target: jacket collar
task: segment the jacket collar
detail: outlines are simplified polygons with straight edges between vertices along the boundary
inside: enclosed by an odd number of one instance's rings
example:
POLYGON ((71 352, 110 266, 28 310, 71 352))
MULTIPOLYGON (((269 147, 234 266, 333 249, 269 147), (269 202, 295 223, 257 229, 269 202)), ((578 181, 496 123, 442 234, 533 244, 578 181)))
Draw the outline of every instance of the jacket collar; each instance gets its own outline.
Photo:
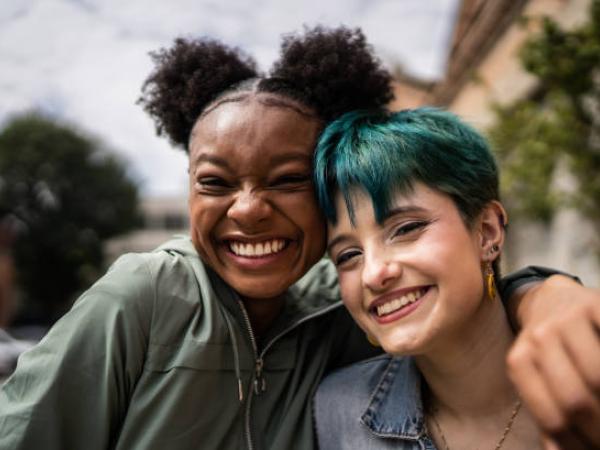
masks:
POLYGON ((404 357, 391 359, 387 368, 371 395, 369 403, 367 408, 361 417, 361 423, 377 436, 413 440, 417 440, 426 434, 424 413, 421 395, 421 376, 412 357, 404 357))
MULTIPOLYGON (((268 332, 267 338, 277 335, 301 322, 337 309, 342 308, 337 281, 337 274, 329 260, 323 259, 310 269, 308 273, 288 289, 283 311, 277 321, 276 327, 268 332)), ((189 236, 175 236, 174 238, 160 246, 154 251, 165 251, 178 254, 193 260, 194 268, 203 271, 210 280, 211 287, 215 292, 220 302, 236 319, 240 324, 244 325, 244 319, 239 304, 240 296, 228 285, 207 265, 200 258, 189 236)))

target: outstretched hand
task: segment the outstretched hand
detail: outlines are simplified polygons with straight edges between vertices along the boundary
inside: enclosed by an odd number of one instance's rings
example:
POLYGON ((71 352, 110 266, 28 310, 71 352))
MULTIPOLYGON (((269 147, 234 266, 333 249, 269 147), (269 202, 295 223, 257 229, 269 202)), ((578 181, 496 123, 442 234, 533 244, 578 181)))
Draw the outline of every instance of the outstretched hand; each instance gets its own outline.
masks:
POLYGON ((518 317, 522 328, 507 358, 509 375, 519 392, 524 402, 542 430, 545 450, 572 450, 600 448, 600 290, 587 288, 565 276, 555 275, 523 292, 519 308, 518 317))

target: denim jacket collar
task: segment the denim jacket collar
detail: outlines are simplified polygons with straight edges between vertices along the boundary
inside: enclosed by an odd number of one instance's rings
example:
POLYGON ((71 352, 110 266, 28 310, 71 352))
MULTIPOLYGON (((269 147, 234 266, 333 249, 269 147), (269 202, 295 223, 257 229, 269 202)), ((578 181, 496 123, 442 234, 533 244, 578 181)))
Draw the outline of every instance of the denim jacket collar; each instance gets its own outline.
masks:
POLYGON ((421 376, 412 357, 404 357, 402 358, 392 358, 379 382, 373 391, 367 408, 361 417, 361 423, 378 436, 414 440, 422 438, 426 433, 424 418, 423 404, 421 396, 421 376))

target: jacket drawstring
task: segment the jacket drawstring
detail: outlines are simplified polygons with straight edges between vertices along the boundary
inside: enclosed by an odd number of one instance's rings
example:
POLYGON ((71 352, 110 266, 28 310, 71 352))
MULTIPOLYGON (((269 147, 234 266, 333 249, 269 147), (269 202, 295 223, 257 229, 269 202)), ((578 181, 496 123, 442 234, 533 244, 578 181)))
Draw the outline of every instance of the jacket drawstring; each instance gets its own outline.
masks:
POLYGON ((244 397, 243 392, 243 385, 241 375, 239 356, 239 352, 237 340, 234 328, 229 315, 225 313, 223 315, 225 319, 228 329, 230 335, 232 340, 234 356, 234 364, 236 376, 238 383, 238 393, 240 402, 243 402, 244 397))

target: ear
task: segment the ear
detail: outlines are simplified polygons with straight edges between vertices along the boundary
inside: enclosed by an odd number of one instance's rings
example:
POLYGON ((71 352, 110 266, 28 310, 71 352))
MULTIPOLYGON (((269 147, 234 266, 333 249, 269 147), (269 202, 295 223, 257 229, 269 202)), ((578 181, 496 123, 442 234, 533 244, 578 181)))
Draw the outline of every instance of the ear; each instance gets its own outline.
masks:
POLYGON ((480 216, 478 224, 480 239, 481 260, 484 262, 493 262, 499 255, 503 247, 505 234, 505 226, 507 222, 507 214, 504 208, 500 202, 494 200, 488 203, 485 207, 480 216))

